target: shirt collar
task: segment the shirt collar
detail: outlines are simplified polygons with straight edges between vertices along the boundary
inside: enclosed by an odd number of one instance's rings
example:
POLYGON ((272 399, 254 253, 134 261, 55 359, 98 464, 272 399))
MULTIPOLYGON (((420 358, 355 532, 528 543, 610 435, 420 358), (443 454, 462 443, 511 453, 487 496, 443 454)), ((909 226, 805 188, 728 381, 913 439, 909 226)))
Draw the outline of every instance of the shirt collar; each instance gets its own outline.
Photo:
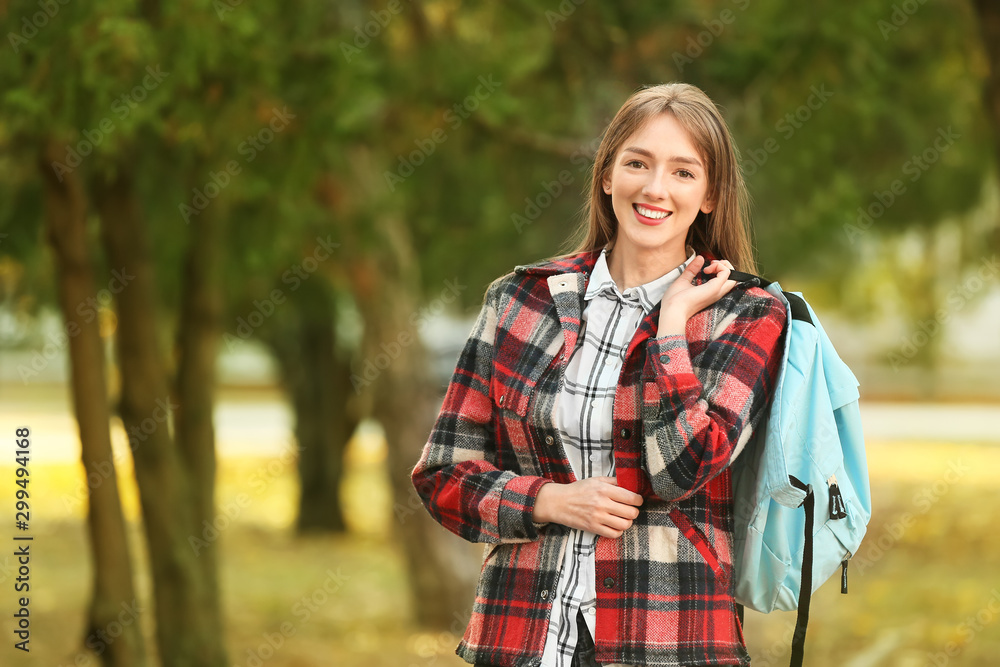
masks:
POLYGON ((627 289, 623 294, 611 276, 607 264, 606 256, 609 248, 607 244, 601 251, 589 278, 584 299, 589 300, 603 292, 607 292, 609 296, 618 298, 624 302, 642 306, 647 313, 658 303, 662 300, 663 295, 671 283, 682 274, 689 264, 694 260, 696 253, 690 245, 685 246, 689 256, 683 263, 659 277, 644 284, 627 289))

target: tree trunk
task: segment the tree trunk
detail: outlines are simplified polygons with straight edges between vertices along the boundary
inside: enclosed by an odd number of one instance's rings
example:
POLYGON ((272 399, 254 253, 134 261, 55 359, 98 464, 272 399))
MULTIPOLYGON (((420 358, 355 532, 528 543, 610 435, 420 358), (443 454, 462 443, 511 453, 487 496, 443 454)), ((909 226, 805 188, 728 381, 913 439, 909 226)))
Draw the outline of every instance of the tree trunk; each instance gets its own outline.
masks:
POLYGON ((387 442, 389 473, 394 502, 395 528, 405 553, 416 621, 425 627, 461 633, 470 614, 479 567, 479 547, 473 547, 435 522, 422 505, 409 475, 420 456, 442 402, 430 375, 426 352, 410 317, 418 310, 418 265, 408 253, 413 244, 403 224, 393 219, 383 219, 381 223, 388 241, 384 256, 356 278, 357 300, 363 312, 365 330, 362 369, 370 359, 380 371, 367 389, 372 392, 372 416, 382 424, 387 442), (374 362, 382 355, 389 358, 382 345, 401 345, 399 355, 385 363, 374 362))
POLYGON ((89 610, 84 645, 105 645, 102 663, 116 667, 145 667, 147 661, 133 580, 131 558, 125 522, 120 503, 109 428, 110 413, 104 366, 104 352, 97 319, 93 308, 78 309, 81 304, 93 303, 96 293, 85 228, 86 205, 84 191, 78 173, 68 173, 60 183, 49 165, 60 159, 59 146, 49 144, 39 163, 43 181, 47 240, 53 249, 59 302, 68 331, 72 398, 80 435, 82 460, 88 483, 88 526, 94 569, 93 594, 89 610), (113 622, 121 625, 121 634, 108 643, 98 631, 106 633, 113 622))
MULTIPOLYGON (((222 326, 225 221, 228 217, 224 201, 217 201, 212 208, 204 212, 190 225, 188 246, 184 259, 177 341, 178 368, 174 390, 177 406, 174 413, 175 441, 191 485, 194 515, 192 524, 198 535, 204 537, 213 533, 216 522, 215 504, 216 454, 213 413, 216 384, 216 364, 217 348, 222 326)), ((211 647, 217 653, 206 657, 206 664, 227 664, 223 641, 224 631, 218 580, 218 541, 207 539, 199 544, 197 564, 200 568, 201 585, 198 589, 203 636, 217 638, 211 647)))
POLYGON ((199 514, 199 495, 193 489, 197 482, 187 472, 169 431, 169 384, 157 336, 154 276, 146 235, 127 166, 119 164, 111 181, 95 180, 92 186, 102 225, 102 239, 109 264, 131 276, 128 286, 117 295, 118 319, 117 351, 122 383, 120 411, 134 451, 135 468, 148 547, 154 591, 158 648, 163 667, 225 667, 225 653, 218 620, 212 618, 213 608, 203 606, 203 592, 207 587, 198 558, 204 553, 204 543, 214 541, 193 519, 199 514))
POLYGON ((346 446, 359 422, 350 407, 350 367, 335 355, 336 325, 329 286, 317 275, 304 282, 298 291, 290 297, 279 319, 263 334, 279 363, 284 384, 292 403, 296 420, 295 433, 299 448, 298 469, 301 489, 297 525, 298 532, 342 532, 346 528, 340 496, 346 446))

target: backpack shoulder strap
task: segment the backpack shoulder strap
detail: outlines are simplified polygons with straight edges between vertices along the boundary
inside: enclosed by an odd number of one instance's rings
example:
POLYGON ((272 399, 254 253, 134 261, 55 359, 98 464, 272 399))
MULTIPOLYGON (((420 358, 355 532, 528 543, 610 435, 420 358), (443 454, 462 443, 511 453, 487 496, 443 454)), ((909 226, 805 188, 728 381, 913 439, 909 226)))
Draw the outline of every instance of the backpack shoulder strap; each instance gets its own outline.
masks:
POLYGON ((735 269, 730 272, 729 278, 737 281, 740 283, 750 283, 743 286, 745 287, 757 286, 765 288, 772 283, 760 276, 753 274, 736 270, 735 269))
MULTIPOLYGON (((789 303, 792 318, 812 324, 814 324, 806 303, 802 297, 795 293, 782 290, 782 292, 789 303)), ((773 283, 760 276, 736 270, 730 272, 730 278, 738 282, 737 286, 746 288, 753 287, 760 287, 765 289, 773 283)))

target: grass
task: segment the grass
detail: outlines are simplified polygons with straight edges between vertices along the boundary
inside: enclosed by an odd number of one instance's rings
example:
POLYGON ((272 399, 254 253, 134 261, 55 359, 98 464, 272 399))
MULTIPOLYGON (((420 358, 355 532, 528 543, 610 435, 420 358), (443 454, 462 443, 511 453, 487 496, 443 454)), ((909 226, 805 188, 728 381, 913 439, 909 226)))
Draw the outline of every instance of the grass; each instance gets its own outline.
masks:
MULTIPOLYGON (((352 529, 346 536, 297 539, 291 531, 297 493, 294 466, 288 461, 261 459, 221 460, 217 499, 229 524, 220 533, 223 596, 227 627, 226 640, 231 666, 444 667, 466 665, 453 652, 458 636, 424 631, 412 626, 402 557, 389 535, 392 518, 382 450, 373 442, 354 442, 344 494, 352 529)), ((995 530, 1000 468, 1000 446, 868 443, 875 513, 865 543, 850 568, 850 594, 840 595, 836 576, 814 595, 805 662, 811 667, 848 666, 997 665, 1000 652, 1000 532, 995 530)), ((49 464, 32 468, 32 529, 31 654, 13 650, 12 556, 0 556, 3 595, 1 665, 97 665, 89 653, 79 653, 91 576, 83 503, 73 499, 83 477, 80 466, 49 464)), ((748 614, 745 632, 755 667, 786 664, 794 613, 748 614)), ((121 493, 130 523, 135 562, 145 563, 134 484, 126 469, 122 474, 121 493)), ((143 569, 136 575, 142 606, 148 610, 150 584, 143 569)), ((152 632, 150 613, 139 614, 147 636, 152 632)), ((13 506, 13 484, 9 484, 1 502, 13 506)), ((0 467, 0 478, 13 479, 11 469, 0 467)))

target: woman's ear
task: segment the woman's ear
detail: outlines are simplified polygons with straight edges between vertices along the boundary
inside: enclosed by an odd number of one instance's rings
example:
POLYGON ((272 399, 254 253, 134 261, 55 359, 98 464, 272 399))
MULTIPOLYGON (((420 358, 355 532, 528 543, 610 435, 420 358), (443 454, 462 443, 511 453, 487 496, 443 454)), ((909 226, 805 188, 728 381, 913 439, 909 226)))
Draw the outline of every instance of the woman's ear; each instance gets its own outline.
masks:
POLYGON ((712 200, 706 199, 703 203, 700 210, 706 214, 711 213, 715 206, 715 202, 712 200))

